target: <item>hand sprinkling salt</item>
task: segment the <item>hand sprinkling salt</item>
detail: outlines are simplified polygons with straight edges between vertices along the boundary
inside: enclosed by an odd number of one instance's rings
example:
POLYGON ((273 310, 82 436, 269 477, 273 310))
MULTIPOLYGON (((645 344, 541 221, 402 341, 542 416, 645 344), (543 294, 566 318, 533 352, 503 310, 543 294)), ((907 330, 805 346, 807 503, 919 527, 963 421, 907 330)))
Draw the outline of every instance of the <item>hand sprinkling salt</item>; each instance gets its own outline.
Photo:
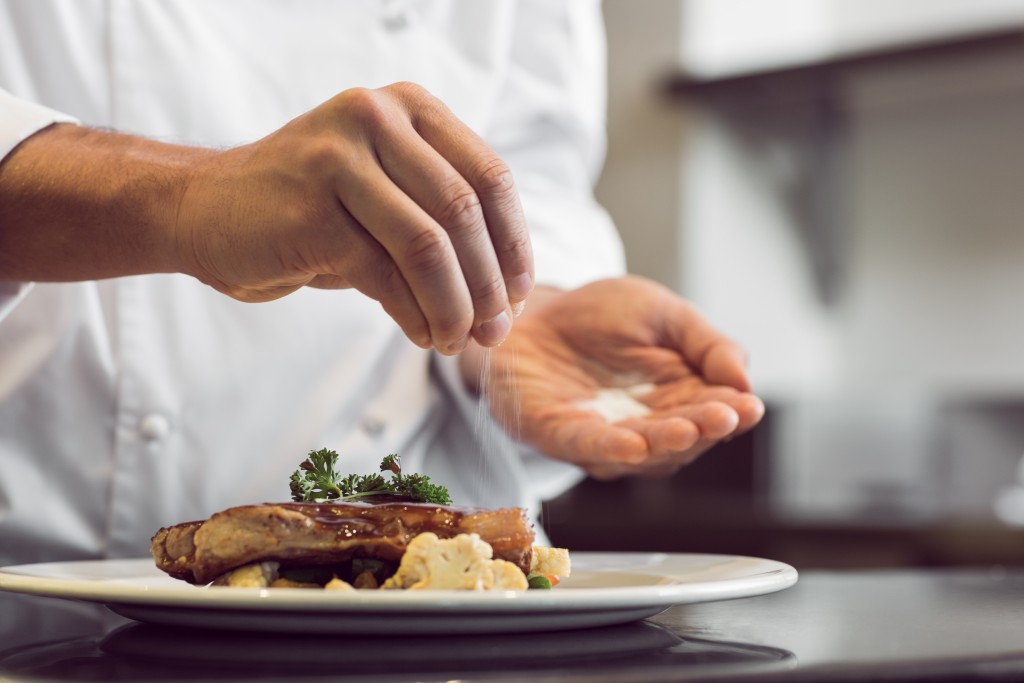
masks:
POLYGON ((643 383, 624 388, 611 388, 598 390, 594 398, 583 401, 577 402, 578 407, 598 413, 610 423, 618 422, 626 419, 647 416, 651 411, 650 407, 639 401, 636 397, 642 396, 654 389, 654 385, 650 383, 643 383))

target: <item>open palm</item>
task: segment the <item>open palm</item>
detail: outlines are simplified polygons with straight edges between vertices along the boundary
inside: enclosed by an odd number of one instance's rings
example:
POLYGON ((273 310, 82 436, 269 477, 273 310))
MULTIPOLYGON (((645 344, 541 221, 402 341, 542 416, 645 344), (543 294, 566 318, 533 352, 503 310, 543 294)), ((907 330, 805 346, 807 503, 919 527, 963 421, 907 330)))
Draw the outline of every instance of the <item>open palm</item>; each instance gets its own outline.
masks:
POLYGON ((486 368, 486 396, 495 417, 511 433, 551 457, 575 463, 597 478, 612 478, 627 475, 668 476, 718 442, 752 428, 763 417, 763 403, 750 392, 741 348, 715 330, 692 305, 654 282, 638 277, 603 280, 569 292, 544 292, 536 295, 504 344, 491 350, 492 357, 486 368))

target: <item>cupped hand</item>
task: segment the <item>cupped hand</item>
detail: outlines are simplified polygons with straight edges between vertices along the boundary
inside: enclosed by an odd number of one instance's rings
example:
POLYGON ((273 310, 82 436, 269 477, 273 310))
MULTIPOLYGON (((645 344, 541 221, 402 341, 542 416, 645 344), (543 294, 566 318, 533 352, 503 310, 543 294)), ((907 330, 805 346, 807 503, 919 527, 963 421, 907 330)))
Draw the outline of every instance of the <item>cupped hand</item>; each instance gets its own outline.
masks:
POLYGON ((402 83, 375 90, 348 90, 255 143, 209 154, 194 168, 179 208, 174 234, 183 269, 222 292, 245 302, 275 299, 302 287, 355 288, 378 301, 414 343, 450 354, 462 350, 470 337, 487 347, 502 341, 511 326, 511 312, 532 290, 533 266, 529 238, 511 173, 502 160, 439 101, 417 85, 402 83))
MULTIPOLYGON (((628 475, 669 476, 717 443, 751 429, 763 417, 764 405, 750 390, 743 349, 714 329, 694 306, 658 284, 636 276, 600 281, 566 293, 538 289, 504 345, 491 349, 484 392, 495 417, 513 434, 548 456, 577 464, 594 477, 606 479, 628 475), (634 409, 642 403, 641 412, 626 409, 621 416, 601 414, 593 402, 609 396, 634 409)), ((464 377, 472 382, 474 372, 464 365, 464 377)))

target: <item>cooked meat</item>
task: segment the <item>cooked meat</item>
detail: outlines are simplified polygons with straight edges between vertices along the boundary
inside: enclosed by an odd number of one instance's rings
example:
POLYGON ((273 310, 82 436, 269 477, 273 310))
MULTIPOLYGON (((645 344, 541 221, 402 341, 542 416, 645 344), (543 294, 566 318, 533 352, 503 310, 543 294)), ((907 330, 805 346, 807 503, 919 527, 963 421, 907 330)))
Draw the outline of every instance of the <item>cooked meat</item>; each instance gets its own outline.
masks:
POLYGON ((524 510, 517 508, 491 510, 411 503, 346 503, 338 504, 281 503, 234 507, 215 514, 209 520, 184 523, 160 529, 151 540, 151 551, 159 568, 174 577, 196 584, 205 584, 227 571, 255 562, 276 561, 283 567, 311 566, 340 563, 355 557, 400 561, 409 542, 420 533, 431 531, 441 538, 450 538, 463 533, 475 533, 493 547, 493 557, 511 562, 524 571, 529 571, 534 533, 524 510))

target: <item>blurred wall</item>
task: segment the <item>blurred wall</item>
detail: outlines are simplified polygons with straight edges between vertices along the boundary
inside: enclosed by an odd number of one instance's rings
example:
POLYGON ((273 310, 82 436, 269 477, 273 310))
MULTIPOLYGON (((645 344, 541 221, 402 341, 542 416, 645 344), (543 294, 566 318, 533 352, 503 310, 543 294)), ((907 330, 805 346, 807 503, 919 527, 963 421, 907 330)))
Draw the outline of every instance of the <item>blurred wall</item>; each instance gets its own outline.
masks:
POLYGON ((699 304, 714 322, 750 348, 754 381, 774 413, 767 484, 775 515, 799 521, 919 524, 956 520, 1009 524, 1013 515, 997 510, 1007 491, 1024 487, 1017 474, 1024 447, 1024 181, 1024 40, 1014 42, 1014 31, 1024 36, 1024 1, 1008 0, 884 2, 880 0, 778 0, 754 4, 741 0, 604 0, 609 39, 609 155, 598 193, 624 233, 631 270, 661 281, 699 304), (778 81, 746 81, 757 97, 730 93, 727 106, 703 95, 702 84, 841 60, 868 52, 892 57, 816 74, 807 91, 774 93, 778 81), (693 91, 672 99, 661 86, 672 71, 693 75, 693 91), (941 49, 907 57, 926 43, 941 49))
POLYGON ((608 36, 609 108, 608 156, 597 190, 598 198, 613 216, 623 236, 631 271, 671 285, 680 278, 680 217, 682 209, 682 176, 684 164, 681 147, 687 127, 688 114, 661 94, 661 85, 680 63, 683 5, 677 0, 646 0, 642 3, 612 0, 603 3, 608 36))

